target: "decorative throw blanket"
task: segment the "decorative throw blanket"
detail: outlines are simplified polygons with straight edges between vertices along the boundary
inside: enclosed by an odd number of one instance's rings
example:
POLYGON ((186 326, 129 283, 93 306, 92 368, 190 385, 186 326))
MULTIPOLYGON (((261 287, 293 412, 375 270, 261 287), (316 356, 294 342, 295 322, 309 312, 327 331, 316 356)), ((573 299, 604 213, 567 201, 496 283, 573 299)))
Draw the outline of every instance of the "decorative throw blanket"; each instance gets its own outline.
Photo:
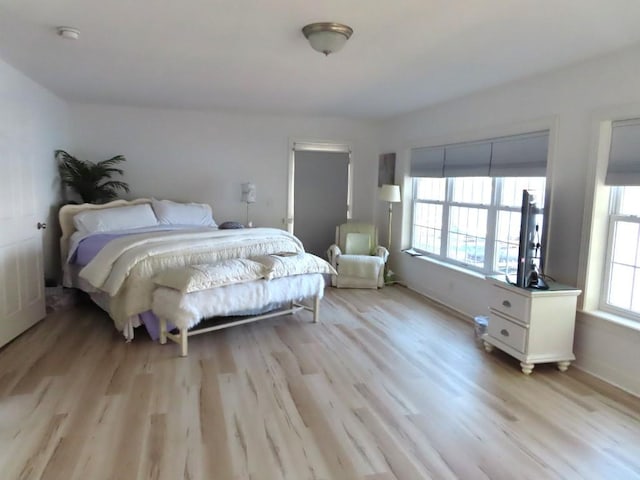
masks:
POLYGON ((327 261, 309 253, 297 253, 299 254, 281 255, 277 254, 265 255, 249 258, 238 258, 219 261, 214 263, 198 265, 191 265, 180 268, 173 268, 165 270, 153 278, 154 283, 186 293, 211 289, 223 286, 265 279, 270 280, 280 278, 312 273, 329 274, 338 274, 327 261))

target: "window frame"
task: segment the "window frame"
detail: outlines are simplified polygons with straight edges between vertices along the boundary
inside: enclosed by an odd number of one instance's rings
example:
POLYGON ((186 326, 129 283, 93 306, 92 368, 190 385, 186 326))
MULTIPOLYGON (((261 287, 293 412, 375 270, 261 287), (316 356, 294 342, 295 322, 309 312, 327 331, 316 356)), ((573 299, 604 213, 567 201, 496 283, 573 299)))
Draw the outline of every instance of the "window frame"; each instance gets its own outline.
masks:
MULTIPOLYGON (((422 177, 412 177, 412 184, 413 193, 412 198, 411 248, 426 257, 433 258, 448 264, 486 275, 492 275, 504 273, 494 269, 496 248, 497 226, 499 211, 521 213, 521 206, 509 206, 500 204, 503 188, 504 179, 509 177, 476 177, 478 178, 491 178, 491 192, 489 204, 458 202, 453 201, 453 183, 456 179, 466 177, 443 177, 445 184, 445 191, 444 200, 421 199, 417 198, 418 191, 417 183, 422 177), (452 258, 447 255, 449 240, 449 227, 450 211, 452 207, 479 209, 487 209, 487 219, 483 267, 478 267, 452 258), (416 247, 414 243, 417 211, 416 204, 441 205, 443 210, 441 228, 440 249, 439 253, 430 252, 416 247)), ((543 219, 546 219, 546 204, 543 208, 543 219)), ((547 184, 545 176, 545 204, 547 196, 546 194, 547 184)))
POLYGON ((640 229, 640 216, 636 215, 626 214, 619 213, 621 206, 622 193, 621 189, 625 186, 612 186, 611 188, 608 221, 607 243, 605 249, 605 259, 603 281, 603 287, 601 290, 599 301, 599 310, 635 321, 640 322, 640 313, 620 307, 608 303, 608 299, 612 281, 611 277, 613 268, 613 250, 614 234, 617 222, 634 223, 638 224, 640 229))

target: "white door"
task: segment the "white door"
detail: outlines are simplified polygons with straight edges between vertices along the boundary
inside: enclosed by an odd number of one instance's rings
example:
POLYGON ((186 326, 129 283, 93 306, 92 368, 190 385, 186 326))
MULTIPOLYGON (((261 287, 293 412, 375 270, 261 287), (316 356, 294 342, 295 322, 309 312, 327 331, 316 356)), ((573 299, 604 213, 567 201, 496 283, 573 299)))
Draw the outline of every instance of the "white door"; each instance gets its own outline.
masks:
POLYGON ((7 343, 45 316, 42 232, 37 227, 35 192, 34 183, 33 159, 27 147, 30 137, 23 133, 27 130, 15 125, 11 132, 0 132, 0 203, 0 346, 7 343))
POLYGON ((335 227, 347 221, 350 217, 350 149, 347 145, 325 144, 302 144, 297 143, 293 150, 293 168, 291 197, 293 201, 291 214, 293 232, 303 243, 306 251, 325 258, 328 247, 335 241, 335 227))

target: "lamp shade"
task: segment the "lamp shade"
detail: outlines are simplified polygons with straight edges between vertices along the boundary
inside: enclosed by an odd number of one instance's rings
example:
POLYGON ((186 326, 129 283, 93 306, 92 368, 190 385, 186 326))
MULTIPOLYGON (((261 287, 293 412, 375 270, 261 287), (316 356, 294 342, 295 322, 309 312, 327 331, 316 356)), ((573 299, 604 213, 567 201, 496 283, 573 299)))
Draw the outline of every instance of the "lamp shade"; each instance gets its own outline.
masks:
POLYGON ((401 197, 400 188, 398 185, 394 185, 384 184, 381 188, 379 194, 379 200, 395 203, 401 202, 401 197))
POLYGON ((241 201, 247 203, 256 203, 256 188, 255 184, 249 182, 242 184, 242 191, 241 201))

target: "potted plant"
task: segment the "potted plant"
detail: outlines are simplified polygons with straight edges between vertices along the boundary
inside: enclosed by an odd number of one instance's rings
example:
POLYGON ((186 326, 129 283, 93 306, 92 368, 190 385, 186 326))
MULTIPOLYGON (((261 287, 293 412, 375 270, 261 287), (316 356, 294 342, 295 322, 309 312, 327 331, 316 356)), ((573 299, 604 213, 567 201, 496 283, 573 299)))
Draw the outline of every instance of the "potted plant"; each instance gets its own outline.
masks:
POLYGON ((56 150, 55 157, 58 162, 58 166, 62 183, 77 193, 85 203, 105 203, 116 198, 119 191, 129 192, 129 187, 127 183, 111 179, 114 174, 123 175, 123 170, 115 166, 127 160, 121 154, 96 163, 78 159, 63 150, 56 150))

